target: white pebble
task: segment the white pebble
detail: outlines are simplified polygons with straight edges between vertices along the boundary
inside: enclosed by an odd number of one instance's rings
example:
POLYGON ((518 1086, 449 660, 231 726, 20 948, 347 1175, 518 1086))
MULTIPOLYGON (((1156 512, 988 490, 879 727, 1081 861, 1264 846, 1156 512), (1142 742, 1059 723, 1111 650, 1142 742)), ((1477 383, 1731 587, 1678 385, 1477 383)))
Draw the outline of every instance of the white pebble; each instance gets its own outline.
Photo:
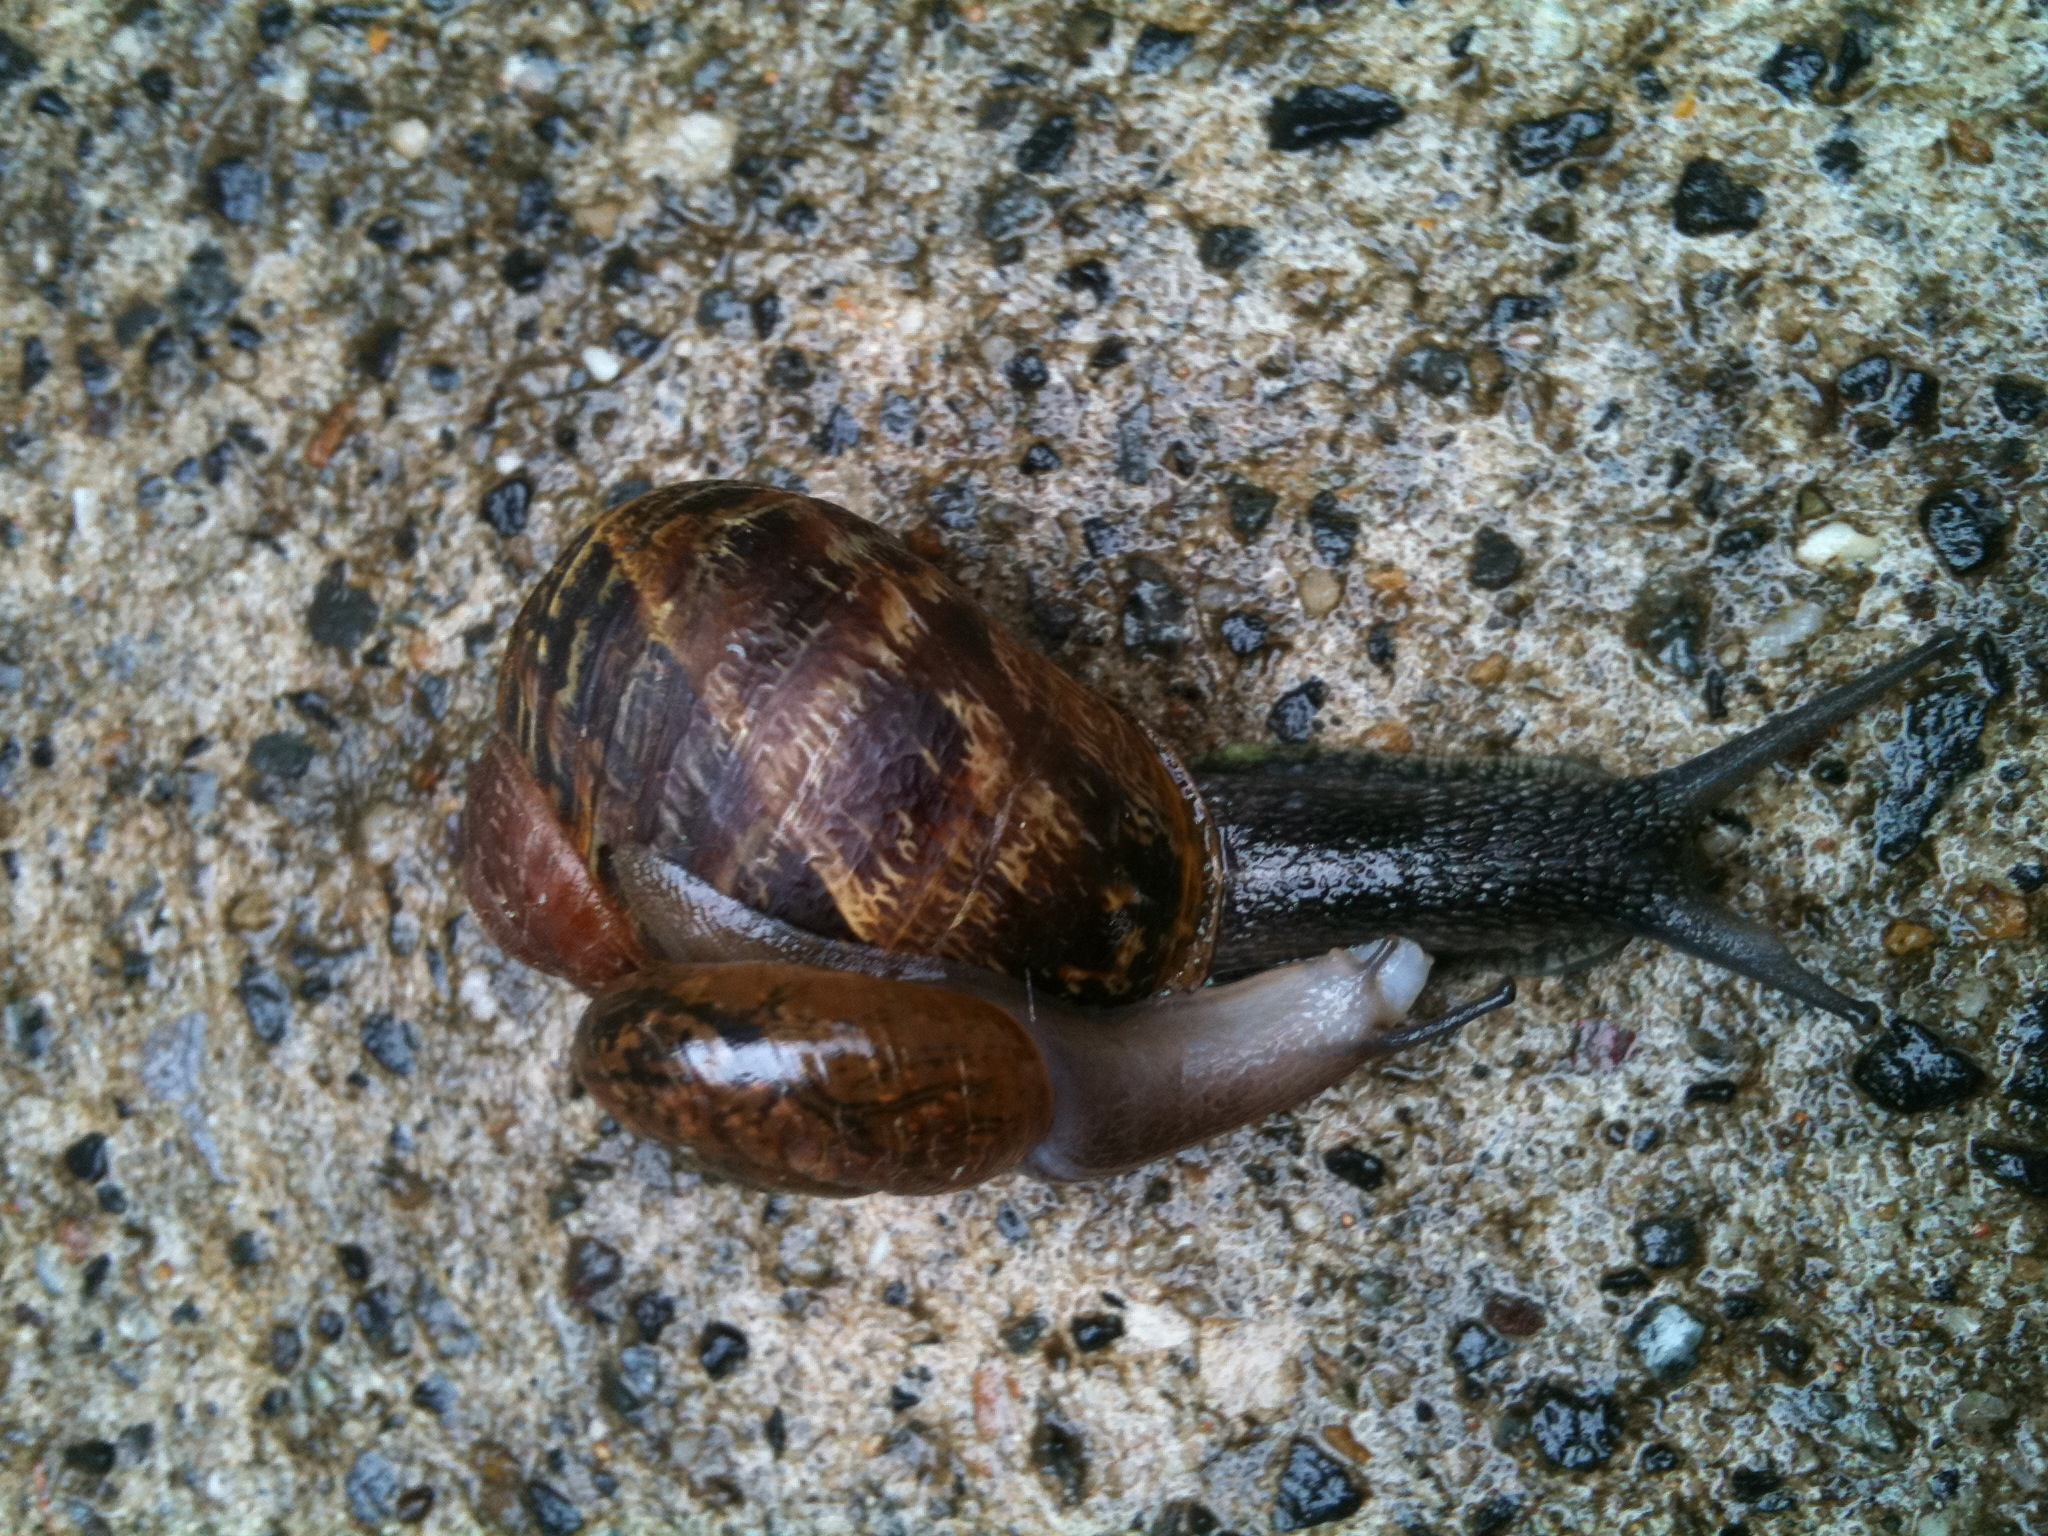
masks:
POLYGON ((582 350, 581 359, 584 367, 594 380, 600 383, 608 383, 615 379, 621 371, 622 363, 618 356, 606 349, 593 346, 582 350))
POLYGON ((418 118, 406 118, 392 125, 388 133, 388 139, 393 149, 406 159, 415 159, 425 153, 431 144, 432 134, 428 125, 418 118))
POLYGON ((1750 639, 1749 650, 1753 656, 1768 658, 1787 654, 1802 646, 1819 632, 1825 619, 1825 610, 1816 603, 1798 603, 1780 609, 1755 630, 1750 639))
POLYGON ((633 170, 646 177, 658 176, 677 184, 700 182, 724 175, 738 134, 734 125, 712 114, 692 111, 669 123, 652 125, 631 135, 622 147, 622 158, 633 170))
POLYGON ((1796 556, 1802 564, 1819 567, 1833 565, 1856 566, 1866 565, 1876 558, 1882 548, 1879 540, 1842 521, 1831 521, 1814 529, 1797 545, 1796 556))
POLYGON ((507 90, 540 93, 552 92, 561 77, 562 67, 551 54, 535 49, 522 49, 507 60, 501 74, 501 82, 507 90))
POLYGON ((498 455, 494 461, 494 466, 499 474, 506 475, 515 472, 522 466, 523 460, 519 453, 507 451, 498 455))

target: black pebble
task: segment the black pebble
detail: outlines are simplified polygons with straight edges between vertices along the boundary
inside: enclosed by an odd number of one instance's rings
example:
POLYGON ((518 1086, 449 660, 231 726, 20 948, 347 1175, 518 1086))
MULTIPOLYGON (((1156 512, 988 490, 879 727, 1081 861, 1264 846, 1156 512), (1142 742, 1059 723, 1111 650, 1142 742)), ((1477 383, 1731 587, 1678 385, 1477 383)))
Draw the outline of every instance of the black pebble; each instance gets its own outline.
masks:
POLYGON ((1262 616, 1248 612, 1234 612, 1224 616, 1219 625, 1219 631, 1226 645, 1234 655, 1242 658, 1254 655, 1266 644, 1271 628, 1262 616))
POLYGON ((1851 1080, 1881 1107, 1899 1113, 1922 1112, 1962 1102, 1980 1091, 1985 1075, 1971 1058, 1950 1046, 1921 1024, 1902 1019, 1894 1021, 1887 1036, 1871 1042, 1858 1054, 1850 1070, 1851 1080))
POLYGON ((1787 43, 1780 46, 1760 71, 1760 79, 1777 90, 1789 100, 1807 99, 1828 69, 1828 59, 1820 48, 1810 43, 1787 43))
POLYGON ((97 1192, 97 1200, 102 1210, 115 1215, 124 1214, 130 1206, 125 1193, 116 1183, 107 1182, 100 1185, 97 1192))
POLYGON ((1005 1323, 998 1333, 1003 1345, 1010 1353, 1022 1355, 1029 1352, 1044 1335, 1048 1326, 1048 1321, 1043 1314, 1035 1311, 1005 1323))
POLYGON ((1714 555, 1721 558, 1739 558, 1755 552, 1771 542, 1776 530, 1769 522, 1755 521, 1733 525, 1720 531, 1715 537, 1712 547, 1714 555))
POLYGON ((1907 370, 1901 374, 1896 390, 1886 409, 1893 422, 1911 426, 1922 436, 1938 428, 1940 380, 1934 375, 1922 370, 1907 370))
POLYGON ((1525 177, 1543 173, 1608 135, 1614 126, 1611 112, 1605 109, 1577 109, 1540 119, 1517 121, 1505 133, 1505 148, 1511 167, 1525 177))
POLYGON ((1465 1527, 1467 1536, 1499 1536, 1512 1528, 1521 1515, 1523 1506, 1520 1500, 1510 1494, 1502 1493, 1493 1496, 1472 1507, 1466 1516, 1465 1527))
POLYGON ((1331 1174, 1361 1190, 1369 1191, 1379 1188, 1386 1181, 1387 1167, 1382 1159, 1353 1145, 1346 1144, 1332 1149, 1323 1156, 1324 1166, 1331 1174))
POLYGON ((1865 151, 1852 139, 1838 135, 1823 143, 1815 152, 1816 165, 1825 176, 1838 183, 1846 184, 1864 169, 1867 159, 1865 151))
POLYGON ((112 1442, 97 1439, 70 1444, 63 1452, 63 1462, 67 1468, 91 1477, 104 1477, 113 1471, 117 1458, 117 1448, 112 1442))
POLYGON ((1765 1306, 1764 1298, 1759 1294, 1751 1292, 1730 1293, 1722 1298, 1719 1305, 1722 1316, 1731 1321, 1742 1321, 1761 1314, 1765 1306))
POLYGON ((96 1131, 85 1134, 70 1144, 63 1154, 65 1164, 72 1176, 88 1184, 96 1184, 107 1177, 109 1170, 106 1134, 96 1131))
POLYGON ((744 1364, 749 1354, 749 1343, 745 1334, 733 1325, 715 1321, 706 1325, 698 1340, 697 1352, 699 1360, 708 1375, 715 1381, 730 1376, 744 1364))
POLYGON ((323 1308, 314 1315, 314 1327, 324 1339, 331 1343, 339 1340, 346 1331, 346 1317, 339 1311, 332 1308, 323 1308))
POLYGON ((2037 383, 2006 375, 1993 381, 1992 396, 1995 407, 2006 420, 2021 426, 2033 426, 2048 410, 2048 389, 2037 383))
POLYGON ((1033 1428, 1029 1452, 1033 1467, 1059 1491, 1068 1504, 1077 1502, 1085 1491, 1088 1461, 1085 1437, 1080 1429, 1047 1411, 1033 1428))
POLYGON ((1768 1365, 1786 1376, 1796 1378, 1804 1374, 1812 1357, 1813 1346, 1804 1339, 1784 1329, 1772 1328, 1765 1331, 1758 1338, 1759 1345, 1768 1365))
POLYGON ((1511 1352, 1511 1346, 1477 1319, 1469 1319, 1456 1326, 1448 1340, 1448 1355, 1455 1368, 1462 1374, 1473 1375, 1511 1352))
POLYGON ((370 1253, 362 1246, 353 1242, 338 1245, 335 1250, 337 1261, 347 1279, 358 1285, 367 1284, 373 1272, 373 1263, 370 1253))
POLYGON ((763 1421, 763 1435, 773 1455, 779 1459, 784 1453, 787 1445, 787 1420, 783 1409, 778 1405, 763 1421))
POLYGON ((1687 1104, 1726 1104, 1732 1102, 1739 1092, 1736 1082, 1724 1079, 1710 1079, 1687 1084, 1683 1094, 1683 1101, 1687 1104))
POLYGON ((1867 34, 1857 26, 1846 29, 1838 47, 1830 87, 1834 92, 1840 93, 1850 81, 1875 59, 1867 34))
POLYGON ((295 1369, 302 1359, 304 1346, 303 1336, 297 1326, 282 1322, 271 1327, 268 1342, 268 1352, 271 1367, 280 1374, 288 1374, 295 1369))
POLYGON ((256 222, 261 216, 268 193, 268 177, 261 167, 244 157, 232 156, 215 161, 204 173, 204 190, 208 202, 219 215, 232 224, 247 225, 256 222))
POLYGON ((1108 1348, 1125 1334, 1125 1323, 1122 1317, 1113 1313, 1090 1313, 1077 1316, 1070 1322, 1070 1331, 1077 1349, 1083 1353, 1098 1352, 1108 1348))
POLYGON ((248 756, 249 766, 259 776, 282 780, 302 778, 308 770, 315 755, 312 743, 302 733, 282 731, 269 733, 259 737, 251 744, 248 756))
POLYGON ((1397 654, 1397 636, 1393 621, 1377 620, 1368 629, 1366 644, 1367 658, 1384 670, 1391 669, 1397 654))
POLYGON ((922 1399, 919 1394, 900 1384, 892 1386, 889 1396, 889 1406, 893 1412, 904 1412, 913 1407, 918 1406, 922 1399))
POLYGON ((1887 779, 1873 814, 1879 860, 1890 865, 1903 861, 1917 847, 1938 808, 1959 781, 1984 765, 1979 743, 1988 717, 1988 702, 1974 689, 1951 685, 1922 695, 1907 704, 1902 731, 1885 748, 1887 779))
POLYGON ((1836 378, 1837 393, 1846 401, 1857 404, 1873 404, 1883 399, 1891 387, 1894 367, 1890 358, 1882 354, 1870 354, 1843 370, 1836 378))
POLYGON ((1395 98, 1384 91, 1352 82, 1337 86, 1306 85, 1289 96, 1275 97, 1268 118, 1269 145, 1275 151, 1290 152, 1307 150, 1326 143, 1368 139, 1404 118, 1406 112, 1395 98))
POLYGON ((1720 162, 1703 156, 1688 163, 1682 174, 1672 204, 1674 225, 1681 234, 1694 237, 1751 232, 1759 225, 1765 208, 1765 196, 1758 187, 1734 179, 1720 162))
POLYGON ((1414 385, 1436 398, 1447 398, 1465 386, 1468 378, 1468 364, 1464 354, 1453 349, 1432 345, 1422 345, 1411 350, 1396 360, 1395 373, 1400 380, 1414 385))
POLYGON ((1699 1253, 1699 1238, 1696 1224, 1688 1218, 1672 1216, 1647 1219, 1637 1223, 1630 1229, 1641 1262, 1652 1269, 1668 1269, 1686 1266, 1696 1261, 1699 1253))
POLYGON ((251 1230, 245 1230, 234 1235, 228 1245, 228 1255, 231 1262, 236 1268, 253 1269, 267 1262, 270 1255, 267 1246, 259 1234, 251 1230))
MULTIPOLYGON (((290 1019, 290 991, 282 978, 251 957, 245 958, 236 991, 254 1032, 262 1044, 275 1046, 284 1038, 290 1019)), ((311 746, 307 742, 307 755, 310 762, 311 746)))
POLYGON ((500 273, 506 284, 516 293, 525 294, 537 291, 545 281, 549 265, 546 256, 521 247, 509 251, 500 263, 500 273))
POLYGON ((1992 562, 2003 552, 2006 524, 1995 498, 1975 486, 1963 485, 1941 489, 1925 499, 1917 510, 1921 527, 1944 565, 1955 575, 1969 574, 1992 562))
POLYGON ((696 323, 705 331, 718 331, 729 323, 737 321, 746 314, 746 305, 732 289, 720 286, 708 289, 699 296, 694 312, 696 323))
POLYGON ((1032 445, 1026 452, 1019 466, 1023 473, 1031 475, 1043 474, 1059 468, 1062 462, 1060 455, 1049 444, 1041 442, 1032 445))
POLYGON ((1654 1283, 1653 1278, 1643 1269, 1635 1265, 1603 1274, 1598 1283, 1598 1288, 1604 1293, 1612 1295, 1629 1295, 1648 1290, 1654 1283))
POLYGON ((402 218, 394 214, 385 214, 371 221, 365 228, 365 236, 375 245, 387 251, 397 251, 406 243, 406 227, 402 218))
POLYGON ((411 1395, 412 1404, 443 1418, 454 1409, 459 1399, 459 1391, 445 1374, 437 1373, 419 1382, 411 1395))
POLYGON ((1194 34, 1170 29, 1149 23, 1141 29, 1132 51, 1129 68, 1132 74, 1159 74, 1172 70, 1190 56, 1194 47, 1194 34))
POLYGON ((85 391, 89 397, 97 398, 106 395, 114 388, 117 378, 114 368, 91 345, 80 345, 76 351, 76 357, 85 391))
POLYGON ((1324 490, 1311 499, 1306 514, 1313 546, 1320 561, 1326 565, 1337 566, 1348 560, 1354 552, 1360 528, 1359 518, 1344 512, 1336 491, 1324 490))
POLYGON ((1040 352, 1035 348, 1027 348, 1018 352, 1004 367, 1004 375, 1012 387, 1021 392, 1030 393, 1042 390, 1050 381, 1050 372, 1040 352))
POLYGON ((1131 654, 1176 655, 1188 641, 1187 599, 1173 584, 1166 570, 1148 557, 1135 556, 1128 562, 1133 584, 1121 612, 1121 630, 1124 649, 1131 654))
POLYGON ((1496 529, 1484 526, 1475 536, 1467 571, 1469 583, 1482 590, 1500 590, 1514 582, 1522 572, 1524 562, 1521 550, 1508 536, 1496 529))
POLYGON ((81 1280, 81 1295, 88 1300, 97 1295, 111 1272, 112 1260, 108 1254, 95 1255, 85 1266, 81 1280))
POLYGON ((1315 1442, 1304 1437, 1293 1438, 1278 1481, 1272 1526, 1276 1532, 1292 1532, 1347 1519, 1364 1506, 1364 1496, 1343 1464, 1315 1442))
POLYGON ((1091 354, 1088 367, 1094 371, 1104 371, 1119 366, 1128 359, 1130 343, 1122 337, 1109 337, 1100 342, 1091 354))
POLYGON ((1263 243, 1260 234, 1250 227, 1239 225, 1216 225, 1204 228, 1199 236, 1197 250, 1198 259, 1205 268, 1218 273, 1235 272, 1263 250, 1263 243))
POLYGON ((585 1302, 618 1282, 624 1271, 623 1259, 616 1248, 592 1237, 582 1236, 574 1239, 570 1246, 566 1270, 567 1293, 572 1301, 585 1302))
POLYGON ((1016 162, 1020 170, 1030 174, 1054 174, 1065 166, 1076 138, 1076 123, 1073 117, 1062 114, 1047 118, 1024 141, 1017 151, 1016 162))
POLYGON ((1574 1472, 1606 1464, 1618 1447, 1626 1424, 1616 1400, 1604 1393, 1576 1394, 1553 1385, 1540 1389, 1531 1418, 1531 1431, 1541 1454, 1553 1467, 1574 1472))
POLYGON ((115 319, 114 338, 117 346, 126 349, 163 321, 163 311, 156 305, 145 300, 136 300, 125 307, 115 319))
POLYGON ((752 328, 758 339, 766 340, 772 336, 784 318, 784 307, 779 295, 773 292, 764 292, 749 302, 748 311, 752 328))
POLYGON ((1633 72, 1633 84, 1639 99, 1650 105, 1662 105, 1671 99, 1672 91, 1653 64, 1642 64, 1633 72))
POLYGON ((274 1419, 282 1416, 289 1408, 291 1399, 289 1389, 282 1386, 275 1386, 265 1392, 258 1404, 258 1411, 263 1417, 274 1419))
POLYGON ((1030 1236, 1030 1224, 1027 1218, 1008 1201, 1004 1201, 998 1207, 995 1218, 995 1225, 1000 1235, 1006 1240, 1013 1243, 1020 1243, 1030 1236))
POLYGON ((384 322, 372 327, 359 343, 356 353, 357 364, 363 373, 378 381, 388 381, 395 376, 404 339, 403 327, 391 322, 384 322))
POLYGON ((1263 532, 1268 525, 1278 501, 1277 494, 1257 485, 1239 481, 1228 488, 1228 515, 1234 531, 1242 538, 1251 539, 1263 532))
POLYGON ((499 483, 485 494, 480 505, 480 516, 500 537, 511 538, 523 532, 527 525, 532 496, 532 483, 525 475, 516 475, 499 483))
POLYGON ((1073 292, 1089 294, 1099 307, 1107 303, 1113 290, 1113 280, 1108 268, 1101 260, 1092 258, 1070 266, 1061 275, 1059 282, 1073 292))
POLYGON ((834 405, 828 413, 825 421, 812 436, 811 446, 825 457, 833 457, 858 445, 863 435, 857 419, 845 405, 834 405))
POLYGON ((584 1520, 580 1509, 559 1491, 546 1482, 534 1481, 527 1484, 524 1491, 526 1507, 543 1536, 574 1536, 583 1528, 584 1520))
POLYGON ((1319 679, 1311 679, 1281 695, 1268 712, 1267 727, 1280 742, 1300 743, 1308 741, 1313 731, 1316 714, 1327 698, 1327 686, 1319 679))
POLYGON ((1663 1444, 1653 1444, 1644 1448, 1638 1459, 1637 1466, 1640 1471, 1652 1474, 1659 1474, 1675 1470, 1680 1464, 1679 1454, 1673 1447, 1663 1444))
POLYGON ((348 584, 346 562, 337 559, 329 565, 316 587, 307 615, 308 629, 314 643, 334 648, 346 662, 375 628, 379 615, 378 605, 367 589, 348 584))
POLYGON ((2009 870, 2008 875, 2015 887, 2023 894, 2030 894, 2048 884, 2048 866, 2038 861, 2027 861, 2015 865, 2009 870))
POLYGON ((793 347, 778 348, 770 362, 767 378, 772 387, 788 392, 796 392, 809 388, 815 380, 815 371, 803 352, 793 347))
POLYGON ((2030 1195, 2048 1199, 2048 1151, 1973 1138, 1969 1150, 1970 1161, 1991 1178, 2030 1195))
POLYGON ((662 1293, 644 1293, 630 1302, 630 1311, 642 1342, 654 1345, 676 1316, 677 1308, 674 1298, 662 1293))
POLYGON ((386 1011, 379 1011, 363 1024, 361 1034, 365 1050, 381 1066, 399 1077, 411 1076, 416 1066, 417 1035, 410 1023, 386 1011))
POLYGON ((806 200, 796 200, 788 204, 777 213, 775 223, 789 234, 805 239, 815 233, 824 220, 822 212, 806 200))
POLYGON ((44 343, 38 337, 27 337, 22 344, 22 360, 19 378, 21 391, 25 394, 31 391, 47 378, 53 367, 53 362, 44 343))
POLYGON ((1553 312, 1554 305, 1550 299, 1542 295, 1502 294, 1492 298, 1487 308, 1485 322, 1489 328, 1497 329, 1545 318, 1553 312))

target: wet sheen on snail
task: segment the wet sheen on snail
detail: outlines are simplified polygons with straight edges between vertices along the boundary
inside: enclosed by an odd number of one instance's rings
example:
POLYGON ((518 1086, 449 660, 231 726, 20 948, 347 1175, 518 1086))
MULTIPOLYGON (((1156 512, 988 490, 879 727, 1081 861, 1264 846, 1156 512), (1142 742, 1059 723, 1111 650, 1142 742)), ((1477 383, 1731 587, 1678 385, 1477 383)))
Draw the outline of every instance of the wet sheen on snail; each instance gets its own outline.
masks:
POLYGON ((1800 965, 1770 931, 1704 895, 1694 833, 1701 815, 1755 771, 1812 741, 1947 649, 1938 639, 1677 768, 1624 780, 1572 760, 1334 756, 1193 776, 1143 727, 994 624, 956 584, 876 527, 827 502, 765 487, 717 481, 659 490, 610 511, 572 541, 523 606, 503 665, 495 736, 471 773, 463 829, 466 890, 488 932, 505 951, 592 994, 573 1053, 591 1095, 635 1132, 690 1147, 710 1168, 755 1185, 823 1194, 930 1193, 967 1186, 1022 1164, 1057 1179, 1117 1173, 1303 1101, 1374 1057, 1449 1033, 1511 992, 1418 1023, 1407 1018, 1437 955, 1498 972, 1531 974, 1591 963, 1637 936, 1655 938, 1853 1020, 1872 1013, 1800 965))

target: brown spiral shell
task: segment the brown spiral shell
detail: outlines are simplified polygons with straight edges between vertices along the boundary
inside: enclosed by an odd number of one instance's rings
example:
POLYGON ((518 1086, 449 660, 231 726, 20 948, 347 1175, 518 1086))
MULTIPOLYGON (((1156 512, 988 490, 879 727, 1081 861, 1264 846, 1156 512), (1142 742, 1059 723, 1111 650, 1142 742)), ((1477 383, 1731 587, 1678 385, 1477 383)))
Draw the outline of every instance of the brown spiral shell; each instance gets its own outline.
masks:
POLYGON ((490 794, 544 808, 552 827, 522 837, 548 843, 567 889, 545 904, 504 894, 523 879, 475 814, 466 836, 472 900, 506 948, 596 991, 636 962, 616 941, 632 927, 604 884, 607 848, 643 846, 753 908, 820 935, 977 964, 1102 1004, 1200 983, 1209 966, 1220 887, 1217 837, 1180 765, 1133 720, 994 624, 955 583, 879 529, 831 503, 767 487, 711 481, 659 490, 609 511, 573 540, 521 610, 502 675, 496 743, 478 773, 505 779, 490 794), (606 931, 575 943, 596 962, 581 974, 545 958, 562 943, 547 927, 565 922, 606 931))

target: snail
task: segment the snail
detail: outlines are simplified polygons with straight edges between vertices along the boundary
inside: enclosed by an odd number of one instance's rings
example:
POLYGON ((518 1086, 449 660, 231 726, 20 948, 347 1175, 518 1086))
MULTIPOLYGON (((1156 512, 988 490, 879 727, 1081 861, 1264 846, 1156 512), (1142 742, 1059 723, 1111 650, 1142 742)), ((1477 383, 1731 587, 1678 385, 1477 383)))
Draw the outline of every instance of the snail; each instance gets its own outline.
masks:
POLYGON ((466 891, 486 931, 505 952, 592 994, 573 1045, 573 1067, 595 1100, 634 1132, 690 1147, 708 1169, 756 1186, 830 1195, 957 1190, 1020 1166, 1063 1180, 1122 1172, 1308 1099, 1372 1058, 1443 1037, 1512 996, 1512 984, 1434 1019, 1409 1019, 1437 956, 1486 971, 1528 975, 1589 965, 1637 937, 1657 939, 1846 1019, 1875 1016, 1799 963, 1773 932, 1705 895, 1694 833, 1703 814, 1754 772, 1811 742, 1952 647, 1938 638, 1674 769, 1625 780, 1575 760, 1330 756, 1193 775, 1141 724, 999 627, 953 581, 877 527, 834 504, 766 486, 708 481, 656 490, 608 511, 574 538, 525 602, 508 642, 492 739, 470 772, 462 832, 466 891))

